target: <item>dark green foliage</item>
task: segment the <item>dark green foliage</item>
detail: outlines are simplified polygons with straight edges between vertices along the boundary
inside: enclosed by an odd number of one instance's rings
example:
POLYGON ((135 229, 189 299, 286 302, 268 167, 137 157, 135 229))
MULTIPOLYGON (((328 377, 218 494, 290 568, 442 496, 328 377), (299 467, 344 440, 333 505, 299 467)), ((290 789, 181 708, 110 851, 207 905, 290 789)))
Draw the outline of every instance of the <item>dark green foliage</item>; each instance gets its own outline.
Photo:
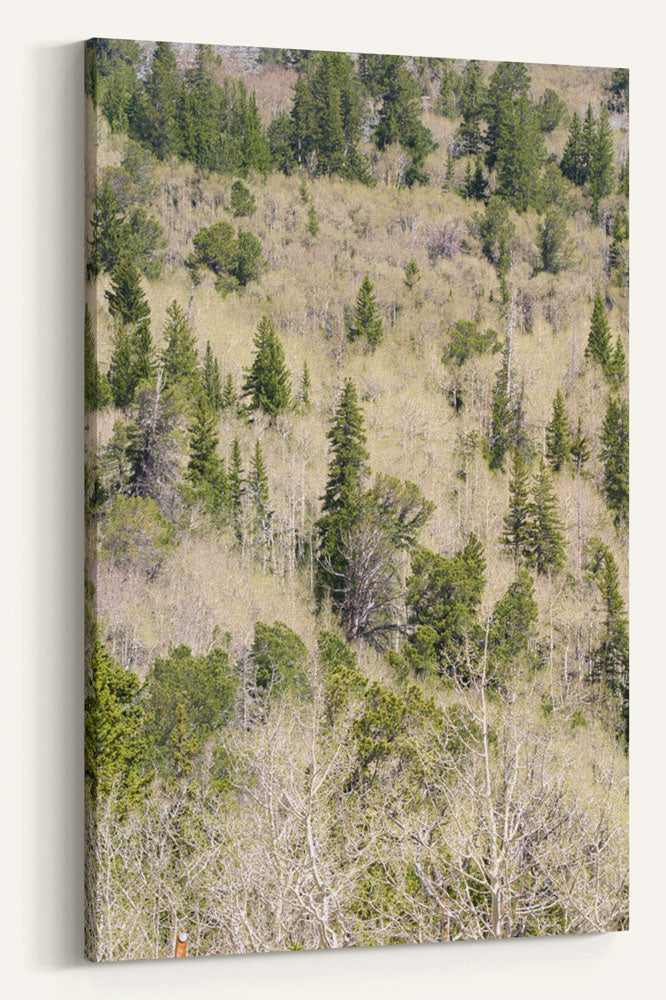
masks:
POLYGON ((227 652, 219 648, 212 649, 207 655, 195 657, 187 646, 182 645, 175 648, 168 657, 156 659, 148 681, 145 702, 146 730, 154 763, 164 775, 180 777, 188 773, 205 742, 232 718, 235 705, 237 682, 227 652))
POLYGON ((484 334, 475 322, 464 320, 459 320, 448 330, 449 342, 444 349, 442 363, 455 363, 460 367, 471 357, 475 355, 481 355, 495 348, 497 343, 497 332, 489 328, 484 334))
POLYGON ((504 595, 494 606, 488 636, 488 657, 490 681, 498 683, 516 662, 528 652, 530 640, 533 637, 538 616, 538 609, 535 601, 532 577, 527 570, 520 570, 515 580, 504 595))
POLYGON ((629 275, 628 260, 629 221, 625 207, 621 206, 618 210, 613 221, 612 236, 612 241, 609 254, 611 267, 619 285, 628 284, 629 275))
POLYGON ((589 174, 588 178, 594 206, 598 205, 600 199, 612 193, 615 181, 615 175, 613 145, 613 139, 607 110, 602 108, 593 141, 590 156, 589 174))
POLYGON ((466 65, 461 76, 460 85, 459 108, 462 121, 457 133, 457 138, 459 154, 467 153, 474 155, 480 151, 482 142, 482 121, 484 114, 486 92, 483 80, 481 65, 478 61, 471 60, 466 65))
POLYGON ((227 487, 227 501, 231 523, 237 539, 242 541, 242 517, 243 501, 245 494, 245 484, 239 440, 235 437, 232 444, 232 450, 228 468, 227 487))
POLYGON ((223 395, 218 363, 217 359, 213 355, 210 343, 208 340, 206 348, 200 379, 202 388, 209 405, 214 413, 219 413, 223 407, 223 395))
POLYGON ((230 198, 230 204, 232 212, 235 217, 245 217, 250 216, 256 211, 256 202, 254 196, 248 188, 239 179, 232 184, 230 198))
POLYGON ((132 332, 124 328, 117 329, 114 335, 113 351, 111 356, 107 382, 114 405, 118 408, 125 409, 134 401, 137 388, 142 382, 151 378, 154 372, 153 350, 149 324, 147 319, 139 323, 132 332))
POLYGON ((91 277, 103 271, 110 272, 115 268, 122 254, 127 254, 127 233, 124 210, 108 179, 104 178, 95 196, 95 206, 91 222, 91 234, 88 247, 87 275, 91 277))
POLYGON ((164 259, 163 251, 166 246, 166 240, 163 228, 157 219, 149 214, 142 205, 132 206, 131 198, 139 198, 138 188, 123 171, 116 170, 112 176, 105 176, 95 198, 95 210, 92 217, 87 272, 89 278, 103 271, 113 272, 123 259, 132 262, 150 279, 156 279, 161 272, 164 259))
POLYGON ((222 401, 221 406, 222 410, 235 410, 238 403, 238 398, 235 391, 232 373, 228 372, 226 377, 222 394, 222 401))
POLYGON ((138 324, 150 316, 150 308, 141 285, 140 276, 138 270, 129 258, 123 256, 116 264, 111 277, 111 289, 104 292, 109 305, 109 312, 120 327, 138 324))
POLYGON ((351 698, 363 692, 366 683, 359 671, 355 654, 345 642, 333 633, 324 630, 318 640, 318 650, 323 668, 326 700, 326 718, 331 725, 337 716, 348 704, 351 698))
POLYGON ((593 654, 593 678, 602 683, 612 692, 618 711, 620 723, 619 730, 628 741, 629 649, 629 634, 625 603, 620 590, 618 568, 611 551, 598 539, 592 538, 586 547, 587 569, 590 576, 597 584, 603 601, 604 615, 602 641, 593 654))
POLYGON ((348 336, 351 341, 364 336, 373 350, 383 338, 383 325, 377 304, 374 295, 373 287, 367 274, 366 274, 361 284, 357 297, 352 322, 348 329, 348 336))
POLYGON ((137 69, 141 59, 141 50, 138 42, 130 40, 102 39, 95 39, 87 43, 89 72, 88 77, 90 95, 105 116, 113 132, 123 132, 127 130, 129 122, 129 111, 133 95, 137 87, 137 69))
POLYGON ((195 498, 202 501, 207 509, 214 514, 220 513, 226 500, 226 478, 223 460, 216 454, 219 438, 217 433, 215 411, 211 409, 207 397, 202 393, 198 400, 190 429, 187 477, 192 486, 195 498))
POLYGON ((593 310, 585 355, 598 362, 605 374, 609 368, 611 357, 610 331, 606 312, 600 289, 597 289, 593 310))
POLYGON ((457 117, 461 80, 453 65, 451 60, 444 60, 441 72, 439 93, 434 105, 435 112, 451 120, 457 117))
POLYGON ((559 472, 568 461, 571 449, 571 435, 565 409, 564 398, 560 389, 558 389, 553 403, 553 412, 551 421, 546 430, 546 456, 551 467, 554 471, 559 472))
POLYGON ((247 483, 247 489, 248 497, 252 506, 253 520, 253 528, 255 536, 264 546, 269 547, 271 540, 271 524, 274 512, 270 507, 267 471, 260 443, 257 440, 247 483))
POLYGON ((575 184, 581 186, 587 181, 588 173, 588 164, 584 144, 583 133, 580 119, 577 113, 573 113, 569 135, 560 165, 562 174, 575 184))
POLYGON ((304 413, 309 411, 311 407, 311 383, 307 361, 304 362, 298 394, 298 399, 299 409, 304 413))
POLYGON ((151 498, 118 496, 109 503, 100 533, 102 554, 124 570, 135 569, 145 573, 150 578, 154 577, 171 548, 173 541, 173 530, 164 519, 156 503, 151 498))
POLYGON ((89 307, 86 302, 84 313, 84 408, 87 413, 107 406, 111 401, 111 390, 106 376, 101 374, 98 365, 95 339, 89 307))
POLYGON ((201 229, 193 240, 193 252, 185 259, 185 264, 191 272, 194 282, 199 281, 199 272, 202 267, 212 271, 216 279, 216 288, 224 294, 246 286, 248 282, 258 279, 264 266, 261 243, 253 233, 240 229, 236 235, 231 224, 223 220, 210 227, 201 229))
POLYGON ((374 56, 381 63, 378 72, 378 88, 381 104, 378 123, 373 136, 379 150, 398 142, 411 155, 411 163, 406 174, 406 183, 411 186, 415 181, 426 182, 423 166, 426 156, 436 147, 431 133, 420 121, 420 94, 418 84, 408 69, 402 56, 374 56))
POLYGON ((188 396, 192 396, 198 389, 200 384, 199 361, 195 338, 186 315, 175 298, 167 309, 167 319, 164 332, 165 345, 162 356, 165 386, 171 388, 180 385, 188 396))
POLYGON ((545 157, 542 137, 536 112, 527 97, 522 96, 517 101, 514 107, 502 117, 499 128, 496 149, 497 192, 507 200, 518 212, 523 212, 529 208, 538 204, 539 193, 540 173, 545 157))
POLYGON ((178 504, 178 483, 180 475, 187 413, 187 404, 179 391, 165 389, 160 372, 154 383, 143 383, 137 389, 135 401, 134 422, 128 426, 127 456, 130 464, 130 476, 129 489, 132 495, 153 499, 165 518, 172 523, 176 521, 178 504))
POLYGON ((515 429, 516 423, 509 386, 509 359, 507 350, 504 357, 503 363, 497 374, 493 394, 490 433, 488 442, 489 468, 503 470, 506 451, 515 441, 515 429))
POLYGON ((250 410, 262 410, 274 421, 279 414, 289 409, 292 405, 291 386, 291 378, 285 362, 284 350, 268 317, 264 316, 260 322, 254 342, 257 352, 251 367, 247 372, 242 392, 243 396, 250 397, 250 410))
POLYGON ((604 107, 597 122, 589 103, 583 126, 577 115, 573 116, 570 132, 561 163, 562 173, 576 184, 581 186, 588 183, 592 201, 592 211, 595 216, 600 199, 612 192, 614 181, 614 164, 612 135, 607 111, 604 107))
MULTIPOLYGON (((146 102, 143 106, 145 110, 145 115, 142 121, 137 121, 135 113, 131 126, 138 138, 146 140, 157 159, 164 160, 178 151, 178 141, 176 115, 177 111, 177 102, 181 84, 173 48, 169 42, 158 42, 153 56, 152 65, 145 84, 146 102)), ((133 113, 130 109, 130 120, 133 113)))
POLYGON ((515 448, 513 454, 513 461, 509 489, 510 498, 508 512, 504 519, 504 532, 502 536, 502 540, 507 549, 511 552, 515 561, 519 562, 525 551, 529 537, 530 506, 529 497, 528 471, 519 449, 515 448))
POLYGON ((420 270, 415 259, 413 257, 404 268, 405 274, 404 283, 409 289, 413 289, 421 278, 420 270))
POLYGON ((609 509, 614 515, 614 522, 617 528, 628 523, 629 513, 629 419, 628 404, 612 396, 609 399, 601 433, 601 456, 604 468, 602 489, 609 509))
POLYGON ((618 173, 617 186, 618 194, 622 195, 627 198, 629 198, 629 162, 628 157, 622 164, 618 173))
POLYGON ((474 655, 478 638, 478 612, 485 585, 485 561, 482 545, 472 533, 465 548, 449 559, 423 548, 416 548, 412 554, 412 574, 407 581, 407 594, 408 622, 414 626, 430 626, 438 636, 433 644, 441 672, 449 676, 457 676, 463 679, 469 676, 470 658, 474 655))
POLYGON ((539 197, 537 206, 540 211, 546 212, 550 210, 557 211, 567 217, 573 216, 579 204, 579 196, 571 182, 563 176, 562 172, 556 163, 551 161, 546 163, 541 176, 539 197))
POLYGON ((487 91, 484 113, 488 126, 485 141, 488 148, 486 159, 487 166, 492 169, 500 158, 505 138, 505 130, 520 98, 526 97, 530 86, 530 76, 524 63, 510 62, 500 62, 490 78, 487 91))
POLYGON ((556 209, 548 209, 543 222, 539 227, 538 234, 538 245, 541 258, 541 267, 546 271, 552 274, 557 274, 571 266, 573 262, 573 245, 568 236, 567 222, 562 212, 556 209))
POLYGON ((164 262, 164 253, 167 243, 163 228, 157 219, 149 214, 143 206, 136 206, 130 212, 127 224, 127 232, 124 250, 145 276, 150 280, 155 280, 160 276, 164 262))
POLYGON ((273 157, 286 172, 290 172, 289 157, 285 156, 285 145, 289 148, 294 162, 307 169, 309 175, 338 175, 347 179, 366 180, 365 168, 358 147, 361 137, 361 104, 353 63, 344 53, 320 52, 310 56, 307 65, 295 84, 293 102, 289 122, 282 120, 279 126, 273 123, 270 134, 273 157))
POLYGON ((618 335, 615 347, 610 362, 608 369, 608 378, 611 383, 616 389, 619 389, 625 384, 627 372, 626 363, 626 357, 621 337, 618 335))
POLYGON ((139 699, 141 686, 138 677, 115 661, 97 638, 92 649, 87 677, 85 707, 85 771, 86 785, 93 803, 115 794, 116 805, 122 813, 134 804, 140 796, 146 781, 147 747, 142 732, 143 715, 139 699))
POLYGON ((588 439, 583 435, 581 419, 579 415, 576 432, 572 439, 570 447, 570 455, 577 474, 581 473, 583 467, 590 458, 590 449, 588 439))
POLYGON ((559 127, 562 122, 567 118, 567 111, 566 106, 557 93, 552 88, 547 88, 542 95, 536 106, 537 113, 541 130, 546 133, 550 133, 559 127))
POLYGON ((565 564, 565 543, 562 526, 557 511, 557 503, 550 475, 543 457, 532 486, 532 500, 530 504, 530 518, 527 542, 524 550, 528 565, 536 569, 538 574, 557 573, 565 564))
POLYGON ((256 668, 256 685, 268 695, 279 695, 287 692, 306 698, 310 692, 307 676, 307 665, 308 655, 306 646, 297 634, 281 622, 275 622, 272 627, 257 621, 255 627, 251 655, 256 668))
POLYGON ((607 87, 609 94, 608 102, 609 110, 620 112, 628 111, 629 107, 629 70, 625 68, 618 68, 612 71, 610 82, 607 87))
POLYGON ((491 263, 500 267, 511 250, 515 237, 515 226, 509 216, 509 209, 505 201, 495 196, 491 196, 486 207, 484 215, 475 215, 475 220, 481 242, 482 252, 491 263))
POLYGON ((480 157, 477 157, 474 170, 472 172, 471 161, 468 159, 463 189, 463 194, 465 198, 484 201, 487 195, 488 183, 484 173, 482 163, 480 157))

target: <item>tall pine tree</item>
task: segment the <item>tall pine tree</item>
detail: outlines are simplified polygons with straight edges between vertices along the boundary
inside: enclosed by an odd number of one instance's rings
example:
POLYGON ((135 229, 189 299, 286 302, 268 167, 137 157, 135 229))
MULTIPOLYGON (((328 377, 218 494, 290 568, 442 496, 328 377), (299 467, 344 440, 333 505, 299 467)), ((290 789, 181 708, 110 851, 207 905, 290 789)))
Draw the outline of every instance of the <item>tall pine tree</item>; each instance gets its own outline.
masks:
POLYGON ((174 298, 167 310, 167 320, 164 331, 164 336, 166 343, 162 356, 164 370, 165 384, 170 387, 181 384, 189 396, 199 388, 199 361, 195 338, 186 315, 174 298))
POLYGON ((274 423, 278 415, 292 406, 291 377, 285 362, 284 350, 268 317, 264 316, 260 322, 254 341, 257 352, 251 367, 246 373, 242 394, 250 399, 250 410, 259 409, 266 413, 274 423))
POLYGON ((607 315, 600 289, 597 288, 586 350, 585 355, 598 362, 605 373, 608 369, 611 359, 610 333, 607 315))
POLYGON ((230 518, 233 530, 238 540, 242 541, 243 534, 242 527, 242 516, 243 500, 245 493, 245 484, 240 446, 238 439, 234 437, 227 480, 227 499, 230 518))
POLYGON ((128 257, 122 257, 115 266, 111 278, 111 288, 105 292, 109 307, 109 311, 119 327, 135 325, 150 317, 150 308, 142 288, 139 271, 128 257))
POLYGON ((553 471, 559 472, 566 463, 570 455, 571 443, 571 435, 565 410, 564 398, 560 389, 558 389, 553 403, 553 412, 551 421, 546 430, 546 456, 553 471))
POLYGON ((565 560, 565 543, 562 526, 557 511, 557 502, 553 489, 550 475, 543 457, 533 484, 528 537, 525 550, 528 562, 540 575, 558 571, 563 567, 565 560))
POLYGON ((271 537, 271 525, 273 514, 269 504, 268 476, 261 446, 257 440, 247 483, 247 490, 249 499, 252 506, 253 522, 253 534, 267 550, 270 545, 271 537))
POLYGON ((374 294, 373 287, 368 275, 366 274, 360 286, 353 315, 353 321, 348 331, 350 341, 364 336, 373 350, 381 340, 383 336, 383 325, 374 294))
POLYGON ((208 340, 206 348, 201 376, 201 384, 210 406, 215 413, 219 413, 222 408, 223 399, 221 382, 218 363, 217 359, 213 355, 210 343, 208 340))
POLYGON ((504 519, 504 532, 502 538, 503 543, 512 554, 515 561, 519 562, 525 551, 529 537, 530 512, 528 474, 526 466, 519 449, 515 447, 513 455, 513 460, 509 491, 510 496, 508 512, 504 519))

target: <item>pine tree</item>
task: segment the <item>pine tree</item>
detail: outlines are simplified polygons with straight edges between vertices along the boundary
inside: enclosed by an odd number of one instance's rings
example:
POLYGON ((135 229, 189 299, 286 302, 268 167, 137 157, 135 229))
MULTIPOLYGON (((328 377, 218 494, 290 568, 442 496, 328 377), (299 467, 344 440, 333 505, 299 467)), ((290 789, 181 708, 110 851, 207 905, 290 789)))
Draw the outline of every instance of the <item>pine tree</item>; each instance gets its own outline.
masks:
POLYGON ((264 316, 260 322, 254 341, 257 352, 251 367, 247 372, 242 392, 243 396, 250 396, 250 410, 260 409, 268 415, 273 423, 279 414, 290 408, 292 402, 291 391, 291 378, 285 362, 284 350, 268 317, 264 316))
POLYGON ((227 494, 230 519, 237 539, 242 542, 242 508, 245 491, 245 486, 240 445, 238 439, 234 438, 229 466, 229 470, 227 478, 227 494))
POLYGON ((210 406, 215 413, 219 413, 223 406, 223 400, 221 383, 218 363, 212 352, 210 343, 208 340, 206 348, 201 376, 201 384, 210 406))
POLYGON ((582 423, 579 415, 578 419, 576 432, 572 439, 570 450, 570 454, 577 474, 580 475, 583 467, 590 458, 590 450, 588 440, 582 433, 582 423))
POLYGON ((187 475, 198 496, 206 498, 213 509, 219 510, 224 502, 224 493, 223 470, 221 461, 217 454, 218 438, 215 414, 209 404, 207 397, 202 393, 198 398, 193 420, 190 428, 189 445, 189 457, 187 475))
POLYGON ((628 523, 629 513, 629 423, 628 404, 610 396, 601 432, 601 456, 604 468, 603 481, 603 491, 608 507, 614 515, 614 522, 617 528, 628 523))
POLYGON ((611 359, 610 337, 608 320, 600 290, 597 289, 592 316, 591 323, 585 355, 598 362, 605 373, 608 369, 611 359))
POLYGON ((152 379, 155 372, 155 366, 149 320, 144 320, 138 324, 130 336, 132 359, 132 377, 136 388, 142 382, 152 379))
POLYGON ((373 350, 383 337, 383 327, 377 304, 374 296, 372 283, 366 274, 360 286, 353 315, 353 322, 348 332, 349 339, 353 340, 359 337, 365 337, 373 350))
POLYGON ((618 194, 622 195, 627 198, 629 198, 629 161, 628 157, 622 164, 618 173, 617 186, 618 194))
POLYGON ((553 471, 558 472, 563 468, 569 458, 571 446, 571 436, 565 410, 564 398, 559 388, 554 399, 552 419, 546 430, 546 455, 553 471))
POLYGON ((574 183, 579 186, 583 185, 587 179, 587 170, 583 145, 583 136, 580 119, 577 113, 573 113, 569 135, 564 151, 560 166, 563 175, 574 183))
POLYGON ((502 196, 520 213, 537 204, 539 191, 540 171, 545 158, 543 139, 535 109, 526 96, 521 96, 513 108, 502 117, 497 142, 497 192, 502 196))
POLYGON ((127 240, 128 232, 123 208, 108 178, 104 178, 95 197, 95 208, 91 222, 91 233, 87 266, 87 274, 90 279, 101 271, 110 272, 115 268, 120 258, 127 250, 127 240))
POLYGON ((584 183, 588 183, 591 178, 592 163, 594 155, 597 136, 597 123, 590 103, 588 103, 588 107, 582 127, 581 138, 581 143, 584 183))
POLYGON ((139 271, 128 257, 123 257, 117 263, 112 273, 111 280, 111 289, 104 292, 109 304, 109 312, 120 327, 138 324, 149 317, 150 309, 141 285, 139 271))
POLYGON ((363 416, 353 382, 347 379, 332 424, 327 434, 330 447, 329 475, 323 499, 322 516, 317 524, 318 544, 318 593, 330 592, 335 602, 341 595, 341 576, 344 572, 345 561, 341 546, 342 533, 354 524, 359 514, 364 478, 369 472, 367 461, 369 457, 365 447, 366 439, 363 416))
POLYGON ((513 461, 511 477, 509 484, 510 499, 508 512, 504 519, 504 532, 502 539, 505 546, 512 552, 514 560, 518 562, 524 553, 529 537, 529 524, 530 514, 528 476, 526 466, 519 449, 515 447, 513 455, 513 461))
POLYGON ((497 373, 493 396, 492 414, 489 446, 489 464, 491 469, 503 469, 505 454, 512 441, 514 426, 514 417, 509 390, 509 360, 507 351, 501 368, 497 373))
POLYGON ((299 403, 302 412, 309 412, 311 405, 311 400, 310 396, 311 388, 311 383, 307 361, 304 361, 303 369, 301 379, 299 393, 299 403))
POLYGON ((626 357, 621 337, 618 335, 615 347, 609 364, 608 373, 609 380, 615 388, 619 388, 625 383, 627 374, 626 357))
POLYGON ((614 172, 613 139, 607 108, 602 108, 592 144, 590 155, 589 177, 590 191, 592 195, 595 214, 600 199, 610 194, 614 187, 614 172))
POLYGON ((172 387, 179 384, 183 385, 188 395, 192 395, 199 387, 199 362, 195 339, 186 315, 176 300, 173 300, 167 310, 167 320, 164 331, 164 336, 166 343, 162 356, 164 368, 165 385, 172 387))
POLYGON ((266 547, 270 546, 271 522, 274 512, 270 509, 269 502, 268 477, 260 443, 257 440, 246 487, 253 510, 253 525, 255 533, 261 540, 262 544, 266 547))
POLYGON ((534 480, 532 494, 533 498, 530 504, 530 519, 525 553, 529 564, 536 569, 539 574, 558 571, 563 567, 565 559, 565 543, 562 526, 557 513, 557 502, 552 486, 551 478, 543 457, 538 472, 534 480))
POLYGON ((603 640, 594 657, 595 674, 613 692, 618 704, 623 735, 628 739, 629 635, 625 603, 620 590, 618 568, 610 550, 605 547, 602 573, 598 581, 604 604, 605 616, 603 640))
POLYGON ((472 59, 466 65, 461 77, 459 108, 462 119, 457 135, 462 152, 474 155, 480 151, 482 142, 481 123, 484 114, 485 90, 483 83, 481 63, 472 59))
POLYGON ((542 269, 552 274, 557 274, 571 266, 572 260, 572 245, 569 239, 566 219, 561 211, 555 209, 551 209, 546 212, 543 224, 539 226, 538 235, 538 244, 541 257, 542 269))
POLYGON ((160 160, 164 160, 177 151, 177 100, 181 86, 174 50, 169 42, 157 42, 151 68, 146 81, 146 92, 148 99, 148 114, 142 128, 155 156, 160 160))
POLYGON ((317 213, 313 202, 310 201, 308 209, 308 221, 307 226, 308 230, 313 237, 316 237, 320 229, 317 213))
POLYGON ((132 349, 130 336, 126 329, 118 329, 114 335, 113 349, 107 376, 114 404, 118 409, 125 409, 133 402, 136 385, 132 369, 132 349))
POLYGON ((238 398, 234 386, 232 372, 228 372, 226 377, 222 394, 221 405, 221 410, 235 409, 238 403, 238 398))

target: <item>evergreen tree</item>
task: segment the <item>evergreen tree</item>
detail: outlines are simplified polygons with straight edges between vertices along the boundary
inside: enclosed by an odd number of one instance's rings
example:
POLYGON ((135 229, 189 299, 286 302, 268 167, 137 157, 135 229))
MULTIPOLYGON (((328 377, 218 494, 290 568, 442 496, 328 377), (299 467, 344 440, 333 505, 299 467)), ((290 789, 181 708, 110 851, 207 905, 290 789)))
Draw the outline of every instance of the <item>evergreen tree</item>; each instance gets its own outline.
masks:
POLYGON ((571 266, 572 262, 572 245, 568 237, 567 222, 562 212, 557 209, 549 209, 546 213, 543 224, 539 226, 538 235, 538 245, 541 257, 542 269, 552 274, 557 274, 571 266))
POLYGON ((226 497, 226 480, 223 463, 217 454, 219 438, 216 428, 215 412, 211 408, 206 396, 203 392, 198 399, 190 429, 189 444, 189 456, 187 476, 194 489, 196 497, 204 500, 211 511, 217 512, 221 509, 226 497))
POLYGON ((164 336, 166 343, 162 356, 164 371, 165 385, 171 387, 181 384, 189 397, 199 388, 199 362, 195 339, 188 320, 175 298, 167 308, 167 320, 164 331, 164 336))
POLYGON ((509 360, 507 349, 502 366, 497 373, 493 396, 490 437, 488 444, 489 450, 489 464, 491 469, 503 469, 505 455, 512 442, 514 427, 514 417, 511 398, 509 391, 509 360))
POLYGON ((302 412, 308 412, 311 406, 311 399, 310 395, 311 389, 311 383, 307 361, 304 362, 299 391, 299 402, 302 412))
POLYGON ((460 152, 475 155, 480 151, 482 142, 481 124, 484 112, 485 96, 481 64, 477 61, 472 60, 467 63, 461 77, 459 107, 462 121, 457 133, 457 137, 460 148, 460 152))
POLYGON ((177 151, 177 100, 181 86, 174 50, 169 42, 157 42, 150 71, 146 81, 146 89, 148 113, 142 127, 143 134, 149 143, 155 156, 160 160, 165 160, 177 151))
POLYGON ((617 188, 618 194, 622 195, 627 198, 629 198, 629 161, 628 157, 622 164, 618 173, 617 188))
POLYGON ((120 327, 138 324, 150 316, 150 308, 141 285, 140 276, 136 267, 128 257, 122 257, 117 263, 112 273, 111 280, 111 289, 105 292, 109 307, 109 312, 120 327))
POLYGON ((221 409, 226 410, 230 409, 234 410, 237 406, 238 402, 238 398, 235 391, 232 373, 228 372, 226 377, 222 394, 221 409))
POLYGON ((111 402, 112 395, 107 377, 100 372, 97 357, 95 338, 88 304, 86 302, 84 314, 84 407, 86 413, 103 408, 111 402))
POLYGON ((420 121, 420 94, 418 85, 414 77, 409 71, 402 56, 377 56, 380 64, 379 70, 381 106, 374 138, 379 149, 384 149, 393 143, 400 143, 411 155, 412 161, 406 175, 406 182, 409 186, 416 181, 424 181, 423 164, 426 156, 435 146, 431 133, 420 121))
POLYGON ((535 568, 539 574, 558 571, 563 567, 565 560, 565 543, 562 526, 557 513, 557 503, 550 476, 545 462, 542 457, 539 469, 534 481, 530 506, 530 519, 525 553, 529 565, 535 568))
POLYGON ((313 202, 310 201, 308 209, 308 221, 307 226, 308 230, 313 237, 316 237, 320 229, 317 213, 313 202))
POLYGON ((591 167, 595 149, 597 133, 597 123, 590 103, 588 103, 587 111, 582 125, 581 142, 584 183, 588 183, 591 178, 591 167))
POLYGON ((590 458, 590 450, 588 440, 582 433, 582 425, 580 415, 578 419, 576 432, 572 439, 570 450, 570 454, 577 474, 580 475, 583 467, 590 458))
POLYGON ((619 388, 625 383, 627 374, 626 363, 626 357, 621 337, 618 335, 615 347, 609 364, 608 373, 609 380, 615 388, 619 388))
POLYGON ((496 146, 497 192, 501 195, 519 212, 523 212, 538 203, 540 172, 545 158, 542 135, 534 108, 526 96, 521 96, 513 108, 502 117, 496 146))
POLYGON ((110 272, 115 268, 122 255, 127 252, 128 234, 124 210, 108 178, 105 175, 95 197, 95 207, 91 222, 91 231, 87 267, 87 274, 89 278, 98 274, 102 271, 110 272))
POLYGON ((242 509, 245 492, 245 485, 240 446, 238 439, 234 437, 227 480, 227 495, 230 518, 237 540, 242 541, 242 509))
POLYGON ((488 147, 486 162, 489 170, 495 166, 498 156, 502 131, 507 119, 511 115, 517 99, 527 95, 530 85, 529 73, 523 63, 509 62, 500 62, 490 78, 487 93, 484 112, 488 125, 485 141, 488 147))
POLYGON ((587 345, 585 355, 598 362, 605 373, 609 369, 611 358, 610 333, 606 311, 600 289, 598 288, 596 293, 587 345))
POLYGON ((595 213, 600 199, 612 193, 614 186, 614 168, 613 139, 607 109, 602 108, 594 137, 590 154, 589 175, 590 190, 595 208, 595 213))
POLYGON ((564 398, 560 389, 558 389, 554 400, 552 419, 546 430, 546 456, 553 471, 559 472, 567 462, 571 451, 571 434, 565 411, 564 398))
POLYGON ((217 360, 213 355, 209 340, 207 343, 201 375, 201 384, 209 404, 214 413, 219 413, 223 406, 223 399, 219 368, 217 360))
POLYGON ((349 340, 353 340, 359 337, 365 337, 373 350, 383 337, 383 327, 377 304, 374 296, 373 287, 366 273, 359 290, 353 315, 353 322, 348 331, 349 340))
POLYGON ((610 396, 601 432, 601 456, 604 468, 603 481, 603 491, 608 507, 614 515, 614 522, 617 528, 628 523, 629 513, 629 423, 628 404, 610 396))
POLYGON ((116 329, 108 376, 108 381, 115 407, 126 409, 134 400, 137 388, 143 381, 150 380, 154 373, 154 367, 151 335, 148 321, 144 320, 131 332, 126 328, 116 329))
POLYGON ((504 545, 512 552, 514 560, 518 562, 524 553, 528 543, 530 514, 528 476, 526 465, 518 448, 514 448, 513 461, 509 490, 510 497, 508 512, 504 519, 504 532, 502 538, 504 545))
POLYGON ((602 556, 601 563, 593 574, 599 587, 604 605, 604 628, 602 641, 593 658, 594 672, 595 679, 605 684, 614 696, 619 710, 620 722, 620 730, 627 739, 628 737, 629 634, 625 603, 620 590, 618 568, 611 552, 603 543, 597 542, 602 556))
POLYGON ((268 477, 260 443, 257 440, 247 483, 247 491, 253 510, 253 525, 255 534, 266 548, 270 545, 271 529, 271 524, 273 513, 269 505, 268 477))
POLYGON ((409 289, 413 289, 421 278, 420 270, 415 259, 413 257, 404 268, 405 274, 404 283, 409 289))
POLYGON ((563 175, 577 185, 581 186, 587 181, 587 166, 585 160, 582 126, 578 114, 574 113, 572 118, 569 135, 561 161, 560 168, 563 175))
POLYGON ((132 356, 132 374, 135 386, 152 378, 155 372, 155 366, 149 320, 144 320, 137 325, 130 337, 132 356))
POLYGON ((292 402, 291 393, 290 374, 286 366, 283 348, 268 317, 264 316, 260 322, 254 341, 257 352, 251 368, 247 371, 243 389, 243 396, 250 396, 250 410, 260 409, 268 415, 273 423, 279 414, 290 408, 292 402))
POLYGON ((254 197, 250 190, 244 185, 242 181, 238 180, 232 184, 230 198, 230 204, 232 212, 235 217, 245 217, 250 216, 256 211, 256 202, 254 197))

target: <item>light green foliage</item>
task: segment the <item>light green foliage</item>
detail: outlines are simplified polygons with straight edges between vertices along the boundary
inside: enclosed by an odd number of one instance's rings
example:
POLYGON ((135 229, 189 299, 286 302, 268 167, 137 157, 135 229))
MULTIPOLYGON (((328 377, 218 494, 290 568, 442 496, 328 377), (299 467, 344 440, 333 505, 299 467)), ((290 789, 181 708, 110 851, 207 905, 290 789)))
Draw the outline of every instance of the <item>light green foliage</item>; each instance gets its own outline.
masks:
POLYGON ((496 684, 504 680, 528 652, 531 640, 535 637, 538 610, 534 595, 533 581, 529 572, 523 569, 519 571, 515 580, 501 599, 494 606, 488 633, 487 649, 491 681, 496 684))
POLYGON ((459 366, 463 365, 471 356, 483 354, 497 347, 497 332, 489 328, 484 334, 479 328, 477 324, 471 321, 459 320, 449 329, 449 341, 444 350, 442 357, 443 363, 455 363, 459 366))
POLYGON ((196 499, 201 499, 211 512, 216 513, 222 509, 226 498, 226 479, 223 460, 217 455, 218 438, 215 415, 205 395, 200 394, 190 431, 187 476, 193 488, 196 499))
POLYGON ((163 518, 154 500, 136 496, 117 496, 109 504, 101 528, 101 553, 123 569, 138 569, 151 578, 155 576, 173 544, 173 530, 163 518))
POLYGON ((110 314, 120 327, 138 324, 150 316, 150 308, 141 285, 139 272, 129 257, 122 257, 115 266, 111 278, 111 288, 105 292, 110 314))
POLYGON ((412 257, 405 267, 405 275, 404 282, 408 289, 412 289, 417 285, 421 277, 420 270, 415 259, 412 257))
POLYGON ((189 396, 197 392, 200 384, 199 359, 194 335, 189 320, 175 298, 167 309, 167 319, 163 333, 165 345, 162 355, 165 386, 172 388, 180 385, 189 396))
POLYGON ((256 670, 256 685, 269 697, 289 692, 301 697, 307 697, 310 693, 306 671, 308 655, 306 646, 298 635, 281 622, 275 622, 272 627, 257 621, 255 628, 251 654, 256 670))
POLYGON ((308 218, 307 227, 311 236, 316 237, 319 231, 320 226, 316 210, 313 202, 310 201, 308 208, 308 218))

